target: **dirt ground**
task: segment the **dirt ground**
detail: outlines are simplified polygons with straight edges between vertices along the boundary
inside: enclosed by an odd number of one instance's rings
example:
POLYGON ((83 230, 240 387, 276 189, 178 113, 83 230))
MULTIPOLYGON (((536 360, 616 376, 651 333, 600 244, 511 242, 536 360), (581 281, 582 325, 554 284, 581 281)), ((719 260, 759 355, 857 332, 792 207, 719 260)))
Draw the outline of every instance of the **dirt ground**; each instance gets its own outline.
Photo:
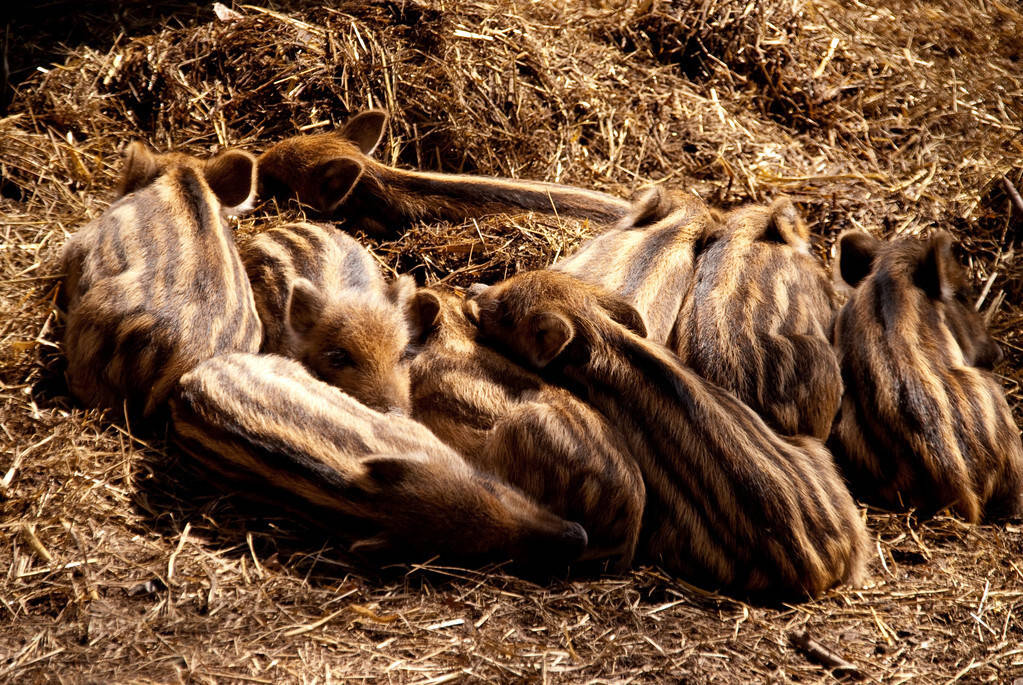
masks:
MULTIPOLYGON (((61 244, 107 206, 123 145, 133 138, 205 155, 229 145, 257 151, 294 132, 328 130, 366 106, 386 107, 393 115, 382 158, 399 165, 559 181, 625 194, 651 181, 691 189, 722 207, 790 194, 809 218, 817 252, 826 260, 838 231, 855 226, 883 236, 947 228, 957 237, 983 312, 1007 355, 997 369, 1018 421, 1023 424, 1023 210, 1013 207, 1004 179, 1023 190, 1023 6, 1013 0, 889 0, 726 0, 560 3, 519 0, 419 0, 239 5, 220 17, 209 4, 49 1, 18 8, 6 17, 0 145, 0 682, 319 683, 344 682, 830 682, 837 678, 894 683, 1023 682, 1023 524, 971 526, 945 514, 924 522, 907 513, 866 512, 875 552, 866 588, 841 588, 816 601, 781 607, 756 606, 704 592, 649 566, 620 576, 582 576, 536 583, 490 569, 450 569, 430 560, 380 570, 361 567, 346 554, 344 531, 312 529, 268 503, 250 504, 197 470, 167 442, 164 426, 138 432, 121 417, 78 408, 63 383, 55 297, 61 244)), ((397 240, 368 243, 385 264, 422 282, 462 286, 551 262, 600 226, 529 215, 414 227, 397 240)), ((300 209, 265 205, 238 223, 243 235, 300 209)))

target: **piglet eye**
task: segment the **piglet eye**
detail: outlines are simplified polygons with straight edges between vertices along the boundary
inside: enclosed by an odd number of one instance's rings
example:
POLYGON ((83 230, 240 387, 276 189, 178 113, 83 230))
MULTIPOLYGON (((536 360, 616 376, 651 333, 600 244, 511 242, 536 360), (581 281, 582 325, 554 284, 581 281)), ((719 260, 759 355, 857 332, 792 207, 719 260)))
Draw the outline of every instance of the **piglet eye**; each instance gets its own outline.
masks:
POLYGON ((351 355, 345 349, 336 348, 325 353, 325 359, 331 367, 338 369, 344 368, 352 366, 353 362, 351 355))

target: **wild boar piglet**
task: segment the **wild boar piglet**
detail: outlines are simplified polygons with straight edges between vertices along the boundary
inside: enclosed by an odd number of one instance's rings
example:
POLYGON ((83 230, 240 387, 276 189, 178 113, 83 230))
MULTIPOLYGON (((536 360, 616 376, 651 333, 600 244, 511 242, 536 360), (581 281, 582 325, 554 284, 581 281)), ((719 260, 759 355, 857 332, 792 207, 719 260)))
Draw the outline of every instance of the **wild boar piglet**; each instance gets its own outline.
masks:
POLYGON ((404 417, 374 411, 333 387, 312 377, 300 363, 275 355, 230 354, 210 360, 183 377, 171 404, 176 438, 198 461, 242 491, 277 493, 319 521, 329 513, 352 525, 338 533, 343 536, 362 535, 351 547, 373 556, 396 556, 407 560, 438 554, 447 559, 471 562, 513 560, 529 568, 556 569, 577 558, 585 549, 587 536, 582 526, 559 518, 502 481, 471 466, 421 424, 404 417))
POLYGON ((762 416, 775 430, 787 435, 809 435, 826 440, 841 398, 842 384, 837 358, 829 340, 837 307, 833 286, 821 262, 810 253, 808 226, 789 199, 781 198, 768 205, 749 205, 725 214, 708 246, 699 256, 693 286, 682 307, 669 346, 691 368, 705 378, 730 391, 762 416))
POLYGON ((264 332, 261 352, 278 354, 299 360, 318 378, 342 389, 367 405, 381 411, 409 412, 409 364, 411 356, 407 315, 408 302, 416 286, 409 275, 386 282, 379 265, 367 249, 349 235, 332 228, 298 222, 265 231, 241 246, 241 257, 250 280, 264 332))
POLYGON ((543 372, 545 378, 565 385, 605 416, 624 438, 629 455, 638 462, 645 481, 647 501, 639 547, 645 556, 697 583, 724 588, 736 593, 772 599, 816 595, 841 582, 859 582, 865 562, 866 532, 863 521, 826 448, 810 437, 779 437, 759 416, 729 392, 703 379, 685 366, 669 350, 645 339, 642 318, 626 301, 599 288, 552 270, 521 273, 481 292, 465 304, 468 316, 477 323, 483 338, 543 372))
POLYGON ((262 334, 250 287, 224 215, 248 209, 255 195, 256 159, 246 152, 231 149, 205 161, 180 153, 154 154, 140 142, 129 144, 118 187, 118 199, 99 217, 68 238, 62 254, 65 279, 60 301, 67 310, 64 350, 68 360, 67 376, 71 392, 87 406, 120 408, 126 400, 129 412, 150 416, 162 405, 179 377, 207 358, 235 351, 256 352, 262 334))
POLYGON ((371 157, 383 136, 388 116, 383 110, 369 110, 356 115, 338 131, 292 137, 275 144, 260 156, 261 193, 266 196, 295 196, 325 217, 345 219, 372 234, 394 234, 417 220, 459 220, 490 214, 513 211, 535 211, 611 223, 625 216, 630 210, 630 202, 601 192, 559 184, 503 178, 406 170, 383 164, 371 157))
POLYGON ((963 270, 953 255, 951 235, 941 230, 928 238, 904 237, 884 242, 858 230, 840 235, 836 275, 855 289, 837 317, 834 335, 846 389, 830 443, 858 494, 890 508, 918 507, 925 515, 949 506, 970 522, 1023 515, 1023 446, 1001 385, 985 367, 995 364, 1002 354, 970 302, 968 284, 963 270))
POLYGON ((637 543, 645 501, 645 490, 637 464, 628 455, 618 433, 600 414, 563 389, 544 382, 540 377, 493 349, 478 344, 476 327, 464 315, 461 296, 439 288, 420 289, 413 298, 413 318, 421 337, 415 341, 420 350, 411 365, 413 415, 473 464, 511 483, 563 518, 580 522, 587 530, 589 542, 584 560, 609 559, 619 571, 631 565, 637 543))

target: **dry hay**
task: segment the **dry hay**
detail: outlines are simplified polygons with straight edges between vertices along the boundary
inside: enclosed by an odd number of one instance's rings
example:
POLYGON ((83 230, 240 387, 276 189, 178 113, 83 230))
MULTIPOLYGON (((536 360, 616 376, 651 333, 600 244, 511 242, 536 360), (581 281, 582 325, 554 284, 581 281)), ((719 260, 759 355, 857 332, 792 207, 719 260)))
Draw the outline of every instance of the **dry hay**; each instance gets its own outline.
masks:
MULTIPOLYGON (((868 514, 876 545, 872 584, 796 606, 766 609, 703 593, 648 567, 623 576, 533 582, 504 575, 499 568, 471 571, 423 564, 373 571, 354 565, 337 536, 307 528, 268 505, 253 506, 213 488, 156 433, 140 438, 120 419, 75 407, 62 384, 53 302, 57 253, 69 233, 105 208, 122 144, 133 137, 204 154, 228 144, 257 150, 297 130, 324 130, 371 104, 394 112, 384 157, 399 164, 564 181, 624 193, 648 181, 687 187, 722 205, 792 193, 803 205, 824 256, 838 231, 853 225, 887 234, 947 226, 958 236, 1006 359, 998 369, 1019 420, 1023 418, 1023 260, 1019 255, 1023 211, 1011 209, 1003 175, 1023 189, 1023 15, 1010 1, 895 0, 875 7, 839 0, 609 4, 564 9, 516 0, 403 0, 236 7, 241 18, 218 21, 211 10, 166 3, 166 28, 125 14, 105 18, 104 3, 83 3, 75 20, 90 31, 31 77, 19 71, 10 112, 0 122, 0 262, 0 570, 0 682, 66 681, 217 682, 447 681, 646 682, 681 679, 713 682, 830 680, 829 669, 844 660, 863 678, 887 682, 1012 682, 1023 674, 1023 531, 1019 525, 970 527, 944 515, 922 524, 909 515, 868 514)), ((461 285, 548 263, 597 227, 550 218, 526 216, 416 227, 399 239, 372 246, 384 263, 426 281, 461 285)), ((11 60, 18 67, 53 49, 57 28, 14 22, 27 51, 11 60)), ((278 210, 266 206, 239 224, 248 233, 278 210)), ((65 27, 60 1, 44 6, 65 27)))

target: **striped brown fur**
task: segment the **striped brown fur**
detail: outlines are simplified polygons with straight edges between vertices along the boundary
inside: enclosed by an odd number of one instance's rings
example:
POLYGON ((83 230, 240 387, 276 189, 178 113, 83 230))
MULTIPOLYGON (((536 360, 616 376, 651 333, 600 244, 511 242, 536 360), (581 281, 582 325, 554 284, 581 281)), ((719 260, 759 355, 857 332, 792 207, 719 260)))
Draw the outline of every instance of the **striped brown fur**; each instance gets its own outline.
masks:
POLYGON ((830 279, 820 262, 809 253, 809 233, 805 223, 789 199, 782 198, 769 205, 753 205, 731 211, 723 218, 718 234, 699 258, 693 287, 681 309, 674 334, 668 344, 686 365, 708 380, 728 390, 761 415, 775 430, 788 435, 802 434, 827 439, 843 390, 840 369, 829 339, 837 305, 830 279))
POLYGON ((476 343, 476 329, 465 317, 460 296, 438 289, 423 289, 417 292, 414 309, 421 313, 422 349, 412 363, 413 415, 474 464, 515 485, 560 516, 583 524, 589 535, 588 559, 613 557, 619 569, 630 565, 635 551, 645 499, 642 477, 636 464, 628 457, 614 429, 598 414, 563 389, 545 383, 538 376, 493 350, 476 343))
POLYGON ((175 431, 182 445, 206 467, 227 477, 234 486, 277 489, 283 494, 360 523, 352 529, 374 535, 357 541, 352 548, 378 553, 430 555, 471 561, 512 559, 523 563, 559 566, 576 558, 585 549, 586 535, 581 525, 564 521, 505 483, 472 467, 422 425, 404 417, 379 413, 310 375, 300 363, 275 355, 232 354, 210 360, 183 377, 171 404, 175 431))
POLYGON ((819 593, 836 584, 860 579, 865 559, 866 530, 863 521, 827 450, 819 441, 806 437, 778 437, 758 415, 728 392, 702 379, 662 346, 649 342, 634 331, 639 317, 622 299, 570 276, 550 271, 522 273, 486 290, 467 302, 468 313, 477 320, 482 335, 574 390, 621 432, 646 481, 647 502, 641 546, 646 555, 697 583, 722 587, 734 592, 773 599, 819 593))
POLYGON ((230 150, 206 162, 178 153, 154 154, 140 143, 133 143, 128 150, 118 193, 126 193, 97 218, 70 237, 62 251, 66 279, 61 300, 68 313, 63 347, 68 360, 67 376, 72 393, 88 406, 120 408, 125 400, 131 413, 150 415, 164 402, 178 378, 203 360, 226 352, 258 350, 261 330, 248 281, 237 254, 232 233, 221 212, 250 205, 255 191, 255 159, 247 153, 230 150))
POLYGON ((967 283, 962 270, 952 254, 951 236, 942 231, 927 239, 906 237, 884 243, 860 231, 841 235, 837 269, 855 290, 837 318, 834 334, 846 388, 832 440, 836 453, 861 495, 892 508, 916 507, 927 513, 951 506, 969 522, 1023 514, 1023 446, 1002 389, 992 374, 980 367, 995 363, 1001 354, 967 299, 967 283))
POLYGON ((570 274, 619 295, 640 313, 645 323, 649 340, 666 344, 673 330, 685 297, 691 288, 697 251, 704 240, 716 227, 715 214, 700 198, 686 194, 675 195, 660 189, 653 189, 638 200, 635 215, 585 243, 569 257, 553 266, 554 270, 570 274))
POLYGON ((409 334, 406 313, 409 298, 416 288, 413 280, 406 275, 387 283, 374 257, 352 237, 335 229, 300 222, 265 231, 241 246, 239 251, 250 280, 264 332, 261 352, 280 354, 301 361, 317 378, 336 386, 379 411, 409 411, 409 334))
POLYGON ((324 216, 344 218, 371 233, 382 234, 393 233, 416 221, 444 219, 457 221, 488 214, 523 210, 590 219, 603 223, 611 223, 625 216, 631 207, 627 201, 604 193, 558 184, 501 178, 404 170, 383 164, 370 157, 383 135, 388 115, 378 109, 355 115, 340 131, 289 138, 274 145, 260 157, 260 178, 264 195, 294 195, 324 216))

